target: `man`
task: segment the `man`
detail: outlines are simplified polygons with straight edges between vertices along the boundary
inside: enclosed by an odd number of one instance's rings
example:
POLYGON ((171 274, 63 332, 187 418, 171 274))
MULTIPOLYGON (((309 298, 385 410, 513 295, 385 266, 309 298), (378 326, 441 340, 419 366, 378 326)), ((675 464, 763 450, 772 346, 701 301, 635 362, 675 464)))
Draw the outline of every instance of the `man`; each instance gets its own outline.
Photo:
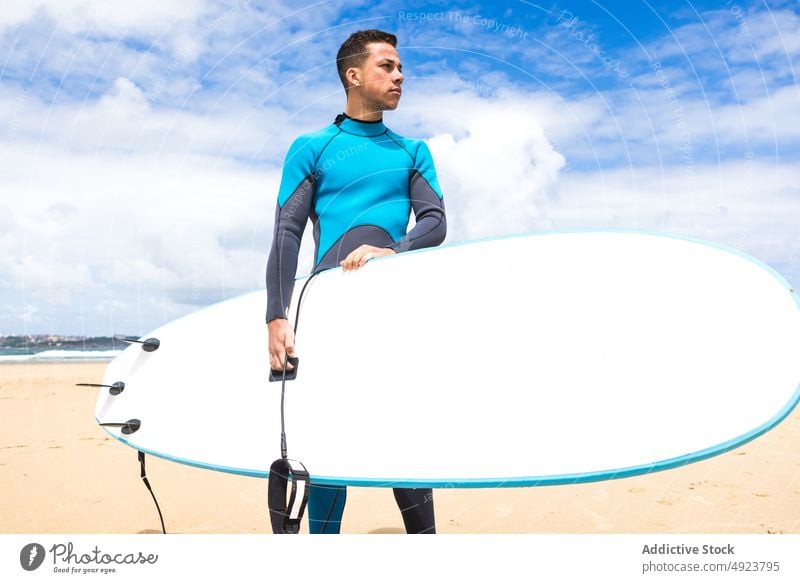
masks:
MULTIPOLYGON (((270 367, 282 371, 286 354, 294 357, 294 334, 287 317, 296 273, 300 242, 307 220, 311 219, 314 226, 315 252, 314 272, 338 266, 349 272, 363 267, 370 259, 409 250, 438 245, 445 239, 446 229, 443 199, 430 153, 424 142, 401 137, 387 128, 382 119, 383 111, 396 109, 402 93, 403 73, 394 35, 377 30, 364 30, 352 34, 338 50, 337 68, 347 96, 345 111, 329 127, 301 136, 291 145, 284 165, 275 218, 275 230, 267 267, 269 351, 270 367), (415 212, 416 226, 406 234, 411 208, 415 212)), ((311 533, 339 533, 347 488, 312 485, 309 494, 309 525, 311 533)), ((408 533, 435 533, 432 490, 428 489, 395 488, 394 493, 408 533)))

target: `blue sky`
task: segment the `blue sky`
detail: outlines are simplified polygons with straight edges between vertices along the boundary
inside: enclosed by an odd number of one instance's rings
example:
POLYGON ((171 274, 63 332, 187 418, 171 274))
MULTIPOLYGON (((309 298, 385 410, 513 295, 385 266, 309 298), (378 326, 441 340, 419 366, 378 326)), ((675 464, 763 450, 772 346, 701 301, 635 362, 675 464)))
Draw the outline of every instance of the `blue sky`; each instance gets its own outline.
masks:
MULTIPOLYGON (((397 34, 406 77, 404 97, 397 111, 384 114, 387 124, 402 135, 427 139, 445 194, 450 226, 447 242, 524 232, 605 227, 646 229, 687 235, 735 247, 770 264, 796 285, 800 279, 800 89, 796 80, 800 40, 800 12, 796 2, 670 1, 343 2, 280 3, 167 0, 131 2, 56 0, 40 2, 12 1, 0 16, 0 333, 140 334, 206 304, 262 287, 281 162, 296 135, 327 125, 345 104, 334 64, 337 47, 355 29, 380 28, 397 34)), ((301 272, 312 267, 308 240, 301 255, 301 272)))

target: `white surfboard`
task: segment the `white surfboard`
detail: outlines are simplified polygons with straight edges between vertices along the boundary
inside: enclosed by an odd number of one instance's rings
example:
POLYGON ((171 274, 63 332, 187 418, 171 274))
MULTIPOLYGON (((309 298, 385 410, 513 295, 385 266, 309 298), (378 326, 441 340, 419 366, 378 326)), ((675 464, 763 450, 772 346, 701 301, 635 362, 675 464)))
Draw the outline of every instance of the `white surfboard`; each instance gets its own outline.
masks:
MULTIPOLYGON (((519 236, 424 250, 373 260, 355 273, 332 269, 313 277, 303 298, 295 347, 300 360, 297 379, 286 383, 286 422, 289 456, 304 463, 315 483, 419 487, 527 486, 611 479, 671 468, 728 451, 764 433, 785 418, 800 399, 800 302, 788 283, 768 266, 735 250, 695 240, 644 232, 596 231, 519 236)), ((269 383, 264 292, 256 292, 203 309, 151 332, 161 345, 151 353, 134 344, 107 366, 104 383, 125 382, 125 389, 115 396, 101 389, 95 413, 98 422, 141 421, 135 433, 107 427, 107 432, 133 448, 181 463, 262 478, 280 453, 280 383, 269 383)), ((297 279, 291 313, 294 318, 297 299, 306 278, 297 279)))

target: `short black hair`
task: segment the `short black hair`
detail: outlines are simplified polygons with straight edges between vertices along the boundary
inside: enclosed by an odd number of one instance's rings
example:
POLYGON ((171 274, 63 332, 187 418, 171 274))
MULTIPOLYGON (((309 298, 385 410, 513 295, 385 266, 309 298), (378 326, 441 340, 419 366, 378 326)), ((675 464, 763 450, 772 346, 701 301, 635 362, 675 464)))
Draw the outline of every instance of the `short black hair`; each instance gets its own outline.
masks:
POLYGON ((396 48, 397 44, 397 39, 395 35, 376 29, 369 29, 355 32, 341 45, 337 54, 337 68, 340 79, 346 91, 348 90, 346 76, 346 72, 349 68, 362 66, 368 55, 367 48, 368 44, 377 42, 387 43, 396 48))

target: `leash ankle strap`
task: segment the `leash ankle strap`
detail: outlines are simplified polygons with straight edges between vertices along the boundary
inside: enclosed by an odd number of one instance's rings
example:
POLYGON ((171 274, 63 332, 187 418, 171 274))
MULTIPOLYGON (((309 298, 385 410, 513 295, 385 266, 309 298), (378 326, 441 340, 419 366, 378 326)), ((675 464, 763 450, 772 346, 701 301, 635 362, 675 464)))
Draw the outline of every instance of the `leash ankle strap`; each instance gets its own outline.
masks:
POLYGON ((273 534, 298 534, 300 525, 307 502, 310 481, 308 472, 301 462, 282 458, 273 462, 270 468, 268 483, 268 504, 273 534), (291 492, 287 503, 287 485, 291 480, 291 492))

